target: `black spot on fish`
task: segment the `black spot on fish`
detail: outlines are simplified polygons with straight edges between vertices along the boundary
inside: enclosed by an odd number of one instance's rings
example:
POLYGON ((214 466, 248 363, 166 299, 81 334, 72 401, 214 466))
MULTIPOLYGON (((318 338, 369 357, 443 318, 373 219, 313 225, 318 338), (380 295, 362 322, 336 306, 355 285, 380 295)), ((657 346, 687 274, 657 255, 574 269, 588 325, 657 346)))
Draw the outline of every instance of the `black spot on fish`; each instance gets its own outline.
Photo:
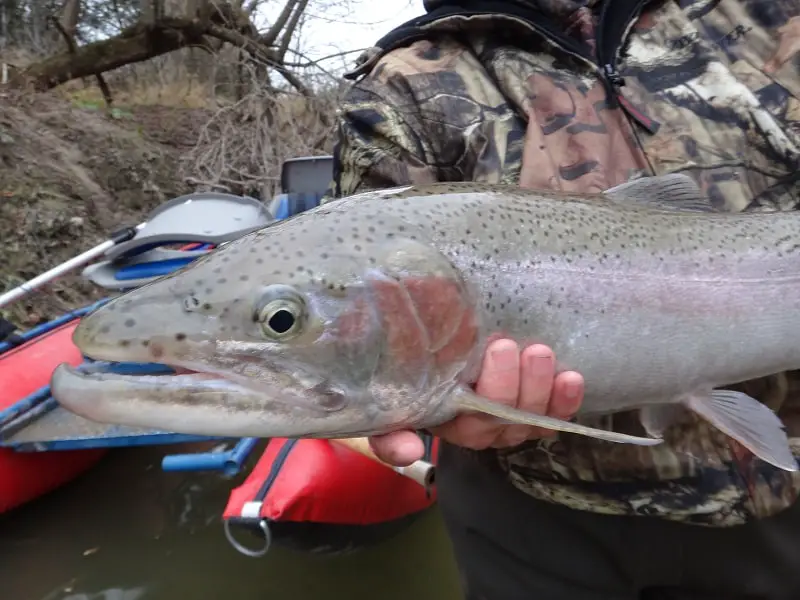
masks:
POLYGON ((187 337, 185 333, 176 333, 175 336, 174 335, 176 341, 184 341, 186 338, 187 337))

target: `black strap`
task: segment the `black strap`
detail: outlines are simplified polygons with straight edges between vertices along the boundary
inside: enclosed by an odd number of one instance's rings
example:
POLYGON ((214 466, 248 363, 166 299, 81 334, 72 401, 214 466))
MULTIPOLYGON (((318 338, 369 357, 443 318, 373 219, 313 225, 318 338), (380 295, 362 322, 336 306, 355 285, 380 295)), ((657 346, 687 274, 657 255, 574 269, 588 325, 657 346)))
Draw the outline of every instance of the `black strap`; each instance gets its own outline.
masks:
POLYGON ((599 65, 610 65, 615 68, 617 55, 625 40, 625 36, 630 24, 639 17, 642 10, 651 0, 606 0, 601 7, 597 30, 597 56, 599 65))
POLYGON ((15 333, 17 331, 17 327, 11 322, 0 316, 0 343, 4 342, 8 344, 12 347, 21 344, 23 340, 22 337, 15 333))
MULTIPOLYGON (((511 0, 425 0, 426 14, 414 18, 400 25, 374 43, 374 47, 379 49, 379 56, 398 48, 430 36, 431 31, 429 27, 439 21, 456 16, 482 16, 511 17, 522 21, 543 30, 562 41, 570 50, 589 58, 588 49, 573 39, 564 36, 560 25, 548 15, 528 4, 511 0)), ((354 79, 363 73, 368 67, 363 64, 344 76, 349 79, 354 79)))
MULTIPOLYGON (((375 45, 386 50, 397 46, 398 42, 407 43, 407 36, 425 36, 422 27, 452 16, 470 16, 491 15, 513 17, 546 30, 554 36, 559 38, 563 37, 563 26, 548 15, 528 4, 505 0, 430 0, 425 2, 427 13, 403 24, 379 40, 375 45)), ((577 41, 568 38, 576 51, 588 56, 588 48, 580 46, 577 41)))

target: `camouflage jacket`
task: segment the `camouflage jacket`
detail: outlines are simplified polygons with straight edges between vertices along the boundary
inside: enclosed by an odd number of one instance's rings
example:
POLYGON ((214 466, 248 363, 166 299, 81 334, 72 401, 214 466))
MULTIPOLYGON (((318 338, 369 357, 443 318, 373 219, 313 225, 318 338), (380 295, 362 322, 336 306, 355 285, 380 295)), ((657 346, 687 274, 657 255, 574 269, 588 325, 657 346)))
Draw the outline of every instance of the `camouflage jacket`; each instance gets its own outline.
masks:
MULTIPOLYGON (((600 3, 590 0, 525 0, 541 19, 536 21, 477 10, 462 10, 421 26, 406 28, 411 33, 364 55, 339 114, 333 196, 344 196, 369 189, 412 183, 470 180, 586 192, 600 191, 639 175, 682 171, 696 178, 717 208, 730 211, 795 209, 799 198, 795 174, 800 163, 800 0, 660 0, 635 9, 625 21, 622 0, 612 2, 603 27, 600 3), (615 57, 606 40, 615 33, 624 43, 615 57)), ((800 489, 800 476, 772 468, 700 419, 667 430, 667 443, 652 447, 608 443, 570 434, 501 451, 486 452, 518 488, 537 498, 599 513, 652 516, 701 525, 728 526, 775 514, 793 503, 800 489)), ((800 455, 800 377, 787 373, 737 386, 776 410, 787 425, 795 452, 800 455)), ((625 432, 635 426, 630 412, 607 418, 604 426, 625 432)))

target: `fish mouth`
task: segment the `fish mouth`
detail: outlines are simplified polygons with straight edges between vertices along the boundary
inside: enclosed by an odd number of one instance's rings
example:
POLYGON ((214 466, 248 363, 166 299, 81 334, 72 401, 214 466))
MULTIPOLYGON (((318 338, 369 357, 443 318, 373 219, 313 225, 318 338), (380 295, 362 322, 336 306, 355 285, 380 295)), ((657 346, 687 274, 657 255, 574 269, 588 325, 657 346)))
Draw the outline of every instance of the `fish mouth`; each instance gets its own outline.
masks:
POLYGON ((93 363, 76 368, 64 362, 54 370, 51 380, 51 394, 58 403, 70 412, 95 422, 153 429, 185 434, 218 437, 315 437, 323 419, 344 406, 343 401, 337 401, 330 393, 324 394, 311 389, 297 390, 296 386, 281 387, 274 382, 269 386, 250 387, 221 374, 191 371, 179 366, 158 365, 162 370, 165 366, 175 370, 178 374, 147 374, 147 366, 142 366, 138 374, 120 372, 110 363, 93 363))

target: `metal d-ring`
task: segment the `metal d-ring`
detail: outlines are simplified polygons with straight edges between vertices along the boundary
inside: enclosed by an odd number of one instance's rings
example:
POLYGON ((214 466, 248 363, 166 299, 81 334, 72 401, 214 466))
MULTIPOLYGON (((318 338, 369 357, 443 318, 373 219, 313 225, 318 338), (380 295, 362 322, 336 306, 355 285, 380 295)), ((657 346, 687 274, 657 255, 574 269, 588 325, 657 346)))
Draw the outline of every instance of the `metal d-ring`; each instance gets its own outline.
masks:
POLYGON ((261 530, 264 536, 265 543, 263 548, 254 550, 246 547, 235 539, 231 532, 229 520, 224 520, 223 525, 225 535, 227 540, 236 550, 245 555, 250 557, 257 558, 264 556, 268 552, 272 542, 271 533, 266 519, 262 519, 258 521, 258 526, 261 530))

